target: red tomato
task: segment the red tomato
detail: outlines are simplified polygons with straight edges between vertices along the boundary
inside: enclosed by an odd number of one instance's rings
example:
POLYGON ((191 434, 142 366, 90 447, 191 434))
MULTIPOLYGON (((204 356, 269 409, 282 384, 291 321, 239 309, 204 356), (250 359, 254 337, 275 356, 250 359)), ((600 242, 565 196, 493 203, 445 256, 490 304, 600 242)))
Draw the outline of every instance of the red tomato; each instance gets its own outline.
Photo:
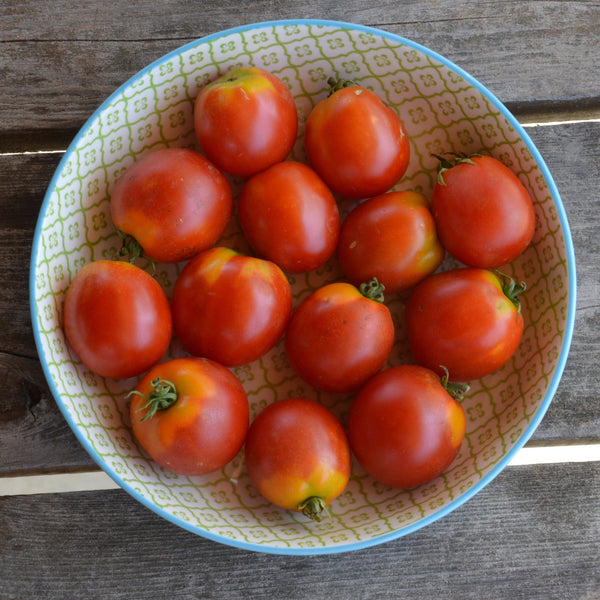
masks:
POLYGON ((524 321, 518 296, 525 288, 525 283, 517 287, 512 279, 499 276, 488 270, 475 268, 461 268, 432 275, 415 286, 408 300, 406 308, 406 323, 410 350, 416 362, 441 374, 447 368, 453 381, 465 381, 482 377, 499 369, 511 358, 520 343, 524 326, 524 321))
POLYGON ((351 455, 348 440, 343 427, 335 415, 327 408, 315 401, 299 398, 290 398, 270 404, 253 421, 248 432, 245 447, 245 460, 250 480, 263 497, 280 507, 302 513, 312 519, 319 520, 326 507, 343 492, 347 485, 351 470, 351 455))
POLYGON ((449 253, 466 265, 484 268, 495 268, 510 262, 522 253, 529 244, 534 234, 535 220, 533 204, 527 191, 516 175, 501 162, 491 157, 476 155, 470 158, 460 156, 452 162, 442 159, 439 177, 432 194, 432 211, 436 224, 440 241, 449 253))
POLYGON ((249 408, 246 394, 241 384, 229 370, 217 363, 203 358, 188 357, 171 360, 153 367, 142 379, 131 394, 130 414, 133 432, 142 447, 154 461, 169 470, 182 475, 201 475, 213 472, 223 467, 234 458, 243 446, 249 425, 249 408))
POLYGON ((87 264, 76 274, 66 294, 64 306, 63 323, 67 339, 83 363, 92 371, 102 376, 112 378, 126 378, 141 374, 160 360, 168 347, 172 336, 172 323, 170 307, 166 294, 154 278, 138 267, 126 262, 99 260, 87 264))
POLYGON ((134 239, 149 259, 159 262, 172 263, 186 260, 197 253, 212 246, 219 239, 231 217, 233 204, 231 187, 223 174, 202 155, 191 150, 179 148, 167 148, 146 155, 128 169, 119 180, 112 193, 110 206, 112 219, 116 227, 125 235, 134 239))
POLYGON ((305 147, 310 163, 332 190, 344 196, 355 198, 364 198, 384 193, 397 183, 408 167, 410 152, 409 141, 403 124, 396 112, 388 106, 373 92, 363 87, 346 82, 342 82, 335 87, 335 80, 329 80, 333 87, 332 93, 314 107, 306 123, 305 134, 305 147))
POLYGON ((298 125, 297 109, 291 92, 279 78, 268 72, 255 67, 243 67, 230 70, 201 89, 196 98, 194 112, 196 135, 204 152, 215 164, 228 173, 242 177, 248 177, 286 158, 295 143, 298 125))
POLYGON ((285 336, 285 347, 290 364, 297 374, 316 389, 328 392, 351 392, 357 389, 382 368, 390 355, 394 339, 394 325, 388 308, 384 305, 380 289, 376 286, 362 286, 362 292, 350 283, 338 282, 323 286, 312 293, 296 308, 288 325, 285 336))
POLYGON ((218 247, 199 254, 186 265, 176 281, 172 297, 172 308, 175 333, 186 350, 191 354, 212 359, 227 366, 235 366, 247 363, 259 358, 272 348, 281 337, 289 319, 292 307, 292 298, 290 285, 282 271, 272 262, 242 255, 228 248, 218 247))
POLYGON ((444 386, 437 375, 428 369, 413 365, 400 365, 386 370, 375 376, 360 390, 349 411, 348 432, 351 448, 358 461, 371 476, 384 485, 396 488, 412 488, 432 480, 446 470, 456 457, 464 438, 466 421, 463 408, 444 386))
POLYGON ((313 270, 325 263, 335 251, 340 227, 340 219, 337 204, 330 190, 312 169, 298 162, 287 161, 279 163, 252 177, 243 187, 238 200, 238 213, 242 229, 253 250, 260 256, 276 263, 285 271, 292 273, 301 273, 313 270))
POLYGON ((383 193, 360 204, 347 216, 342 225, 338 246, 338 257, 344 274, 353 284, 358 285, 374 276, 385 288, 386 295, 393 294, 406 290, 437 269, 444 256, 444 250, 438 240, 432 215, 429 211, 427 199, 421 194, 409 191, 383 193))

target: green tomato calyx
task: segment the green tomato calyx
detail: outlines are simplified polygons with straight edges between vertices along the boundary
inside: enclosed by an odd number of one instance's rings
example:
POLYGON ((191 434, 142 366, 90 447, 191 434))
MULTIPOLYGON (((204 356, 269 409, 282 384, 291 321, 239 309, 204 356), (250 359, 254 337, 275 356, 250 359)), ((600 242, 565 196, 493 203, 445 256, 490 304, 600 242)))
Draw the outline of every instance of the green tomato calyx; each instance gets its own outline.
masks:
POLYGON ((470 387, 469 383, 459 382, 449 382, 449 373, 448 369, 444 366, 440 364, 440 368, 444 370, 445 374, 441 380, 441 384, 443 388, 447 391, 450 396, 456 400, 462 400, 465 394, 469 391, 470 387))
POLYGON ((361 87, 357 83, 351 80, 345 79, 337 79, 334 77, 329 77, 326 83, 330 86, 330 90, 328 96, 332 95, 336 92, 347 87, 357 86, 361 87))
POLYGON ((328 510, 324 499, 313 495, 302 502, 298 506, 298 510, 307 517, 312 520, 319 522, 323 519, 323 513, 327 516, 329 516, 328 510))
POLYGON ((446 184, 443 178, 443 174, 450 169, 460 164, 475 164, 472 159, 475 157, 481 157, 481 154, 474 153, 469 155, 464 153, 452 152, 447 152, 442 155, 432 153, 431 156, 440 161, 437 172, 437 182, 441 185, 446 185, 446 184), (451 157, 453 158, 446 158, 446 156, 451 157))
POLYGON ((513 278, 497 270, 495 271, 502 284, 502 290, 504 294, 514 305, 517 309, 517 321, 521 313, 522 305, 519 296, 527 289, 526 283, 522 280, 518 285, 513 278))
POLYGON ((151 385, 154 389, 150 393, 148 397, 137 390, 131 391, 127 396, 128 399, 131 395, 139 395, 146 401, 144 405, 137 409, 137 412, 147 410, 141 421, 142 422, 149 420, 153 417, 158 410, 165 410, 174 404, 178 398, 176 387, 173 383, 167 380, 157 377, 151 381, 151 385))
POLYGON ((363 296, 371 300, 378 302, 383 303, 384 299, 384 294, 385 286, 378 281, 376 277, 373 277, 370 281, 362 283, 359 288, 360 291, 363 296))

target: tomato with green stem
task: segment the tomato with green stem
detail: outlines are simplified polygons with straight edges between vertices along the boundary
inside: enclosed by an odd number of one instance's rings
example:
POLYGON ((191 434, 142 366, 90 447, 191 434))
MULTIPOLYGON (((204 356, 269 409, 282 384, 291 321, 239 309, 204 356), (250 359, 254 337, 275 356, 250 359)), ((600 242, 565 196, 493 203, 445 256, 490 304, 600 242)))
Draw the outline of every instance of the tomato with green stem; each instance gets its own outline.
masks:
POLYGON ((156 366, 148 372, 130 394, 130 417, 134 436, 152 459, 163 467, 178 474, 194 476, 207 474, 221 469, 235 457, 243 446, 249 426, 249 407, 246 393, 242 385, 230 370, 211 360, 195 357, 184 357, 167 361, 156 366))
POLYGON ((410 156, 410 146, 407 134, 399 115, 374 92, 353 82, 331 78, 328 82, 330 86, 330 95, 315 105, 307 120, 305 130, 305 146, 307 157, 311 165, 335 193, 351 198, 366 198, 386 192, 398 182, 407 170, 410 156))
POLYGON ((374 377, 359 391, 350 409, 348 424, 348 434, 351 448, 361 466, 377 481, 393 488, 412 488, 430 481, 445 471, 455 459, 460 449, 466 430, 465 412, 459 401, 468 389, 466 385, 449 384, 446 374, 442 380, 434 371, 416 365, 400 365, 383 371, 374 377))
POLYGON ((533 203, 524 185, 514 173, 500 161, 490 156, 457 154, 448 156, 441 156, 438 177, 432 193, 431 205, 440 241, 449 253, 467 266, 483 268, 497 268, 515 259, 527 248, 534 234, 535 216, 533 203))
POLYGON ((113 189, 110 202, 111 219, 123 237, 122 256, 128 255, 132 262, 140 254, 155 262, 173 263, 187 260, 196 254, 214 245, 223 233, 232 216, 233 202, 232 192, 229 182, 221 171, 201 154, 185 148, 165 148, 145 155, 126 170, 113 189))
POLYGON ((249 478, 260 494, 279 507, 302 513, 310 519, 321 520, 331 502, 345 490, 351 473, 351 454, 346 433, 339 419, 323 405, 313 400, 302 398, 289 398, 274 402, 261 411, 251 423, 245 445, 245 459, 249 478))
POLYGON ((374 279, 358 287, 346 282, 330 283, 316 290, 303 300, 293 313, 285 333, 285 348, 290 364, 297 374, 316 389, 333 393, 345 393, 355 391, 384 366, 391 352, 395 336, 394 326, 389 309, 383 302, 383 287, 374 279))
POLYGON ((523 336, 524 318, 521 308, 520 294, 527 288, 524 282, 518 284, 510 277, 485 269, 466 267, 433 274, 416 285, 408 298, 405 314, 409 347, 416 362, 442 375, 445 367, 454 381, 466 381, 480 378, 501 368, 515 353, 523 336))

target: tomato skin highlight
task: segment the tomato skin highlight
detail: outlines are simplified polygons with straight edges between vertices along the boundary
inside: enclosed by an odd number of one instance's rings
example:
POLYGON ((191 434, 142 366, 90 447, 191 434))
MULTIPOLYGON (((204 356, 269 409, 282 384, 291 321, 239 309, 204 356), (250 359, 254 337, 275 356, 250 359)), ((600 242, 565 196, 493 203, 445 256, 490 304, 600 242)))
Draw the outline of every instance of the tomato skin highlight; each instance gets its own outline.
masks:
POLYGON ((98 260, 87 264, 76 274, 65 296, 63 315, 63 323, 65 334, 69 343, 81 360, 91 371, 105 377, 118 379, 136 376, 147 370, 160 360, 169 346, 172 335, 172 323, 171 312, 167 296, 155 279, 138 267, 126 262, 106 260, 98 260))
POLYGON ((349 198, 365 198, 386 192, 400 180, 408 166, 410 155, 410 145, 404 126, 398 115, 373 92, 359 85, 352 85, 338 90, 318 103, 311 112, 307 120, 305 130, 305 147, 309 162, 333 191, 349 198))
POLYGON ((271 502, 282 508, 302 512, 302 503, 313 497, 321 498, 326 507, 345 490, 351 471, 351 453, 346 433, 341 423, 331 411, 316 401, 300 398, 290 398, 277 401, 263 409, 251 424, 245 443, 245 458, 249 477, 259 493, 271 502))
POLYGON ((416 362, 442 375, 444 366, 448 370, 452 381, 467 381, 480 378, 501 368, 514 354, 521 340, 524 327, 524 318, 518 307, 505 295, 501 279, 490 270, 476 268, 461 268, 432 275, 415 286, 406 304, 406 323, 410 350, 416 362))
POLYGON ((532 201, 525 187, 514 173, 500 161, 489 156, 475 156, 470 159, 472 164, 463 161, 443 172, 442 177, 445 183, 436 182, 432 194, 431 205, 440 240, 449 253, 467 266, 483 268, 497 268, 517 258, 527 247, 533 238, 535 226, 535 215, 532 201))
POLYGON ((261 257, 273 261, 287 273, 302 273, 314 270, 323 265, 335 252, 339 235, 340 223, 339 211, 333 194, 313 169, 299 162, 285 161, 274 165, 250 178, 245 184, 238 199, 238 215, 243 232, 254 251, 261 257))
POLYGON ((226 366, 237 366, 251 362, 261 357, 275 345, 283 334, 292 310, 292 298, 290 284, 280 268, 272 262, 240 254, 226 247, 215 247, 199 254, 187 263, 175 283, 171 302, 175 334, 189 354, 210 358, 226 366))
POLYGON ((292 94, 285 84, 275 75, 256 67, 239 67, 231 70, 202 88, 195 99, 194 110, 195 132, 202 149, 208 158, 227 173, 244 178, 249 177, 286 158, 295 143, 298 126, 297 110, 292 94))
POLYGON ((437 238, 434 221, 429 209, 427 199, 422 194, 408 191, 386 193, 366 200, 351 211, 342 224, 337 251, 342 271, 355 286, 375 276, 385 288, 385 295, 395 294, 406 290, 437 269, 444 257, 444 250, 437 238))
POLYGON ((249 425, 249 410, 247 396, 241 383, 228 369, 213 361, 195 357, 185 357, 161 363, 149 371, 142 379, 136 388, 139 394, 131 394, 130 414, 133 432, 140 444, 153 460, 168 470, 184 475, 201 475, 210 473, 222 468, 234 458, 243 446, 249 425), (174 384, 177 392, 177 401, 164 410, 157 410, 151 418, 144 420, 149 409, 144 407, 146 400, 140 394, 148 398, 153 390, 152 382, 157 378, 164 379, 174 384))
POLYGON ((382 368, 390 355, 394 340, 394 325, 388 308, 382 303, 367 298, 354 286, 344 281, 323 286, 312 293, 294 310, 285 334, 285 348, 290 364, 297 374, 316 389, 333 393, 343 393, 355 391, 369 378, 382 368))
POLYGON ((197 253, 214 245, 222 234, 232 215, 233 200, 231 187, 224 174, 201 154, 184 148, 166 148, 148 154, 128 168, 118 181, 111 195, 110 207, 112 220, 120 231, 133 237, 142 248, 145 256, 153 261, 171 263, 187 260, 197 253))
POLYGON ((439 376, 429 369, 414 365, 402 365, 387 369, 372 378, 358 393, 350 409, 348 425, 348 434, 352 451, 365 470, 378 481, 393 488, 413 488, 433 479, 445 471, 456 458, 465 435, 466 422, 464 409, 442 386, 439 376))

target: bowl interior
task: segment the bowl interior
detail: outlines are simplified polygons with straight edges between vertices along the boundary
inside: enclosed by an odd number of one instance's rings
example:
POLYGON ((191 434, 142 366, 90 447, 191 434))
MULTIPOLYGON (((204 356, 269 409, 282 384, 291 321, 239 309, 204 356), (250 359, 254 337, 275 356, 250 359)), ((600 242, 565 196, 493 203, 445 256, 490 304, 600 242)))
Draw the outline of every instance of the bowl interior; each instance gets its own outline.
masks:
MULTIPOLYGON (((569 266, 572 250, 559 197, 531 142, 501 104, 473 79, 446 60, 409 41, 372 29, 332 21, 271 22, 232 30, 189 44, 152 64, 121 87, 90 118, 65 155, 50 186, 39 219, 32 258, 31 289, 33 322, 42 364, 58 404, 83 445, 120 485, 145 505, 184 528, 225 543, 268 552, 315 553, 354 549, 406 534, 457 507, 503 468, 511 454, 526 441, 548 406, 565 358, 573 282, 569 266), (115 257, 121 242, 110 220, 109 197, 118 176, 142 154, 167 146, 197 147, 193 127, 193 100, 200 86, 237 65, 254 65, 274 72, 290 87, 297 103, 300 127, 292 158, 304 161, 303 128, 312 107, 327 94, 327 77, 350 78, 374 90, 401 115, 410 138, 412 155, 408 172, 395 189, 411 189, 430 195, 438 162, 431 153, 456 152, 484 152, 499 158, 519 176, 534 200, 537 225, 533 244, 503 271, 528 283, 523 299, 524 337, 515 357, 500 371, 474 383, 463 403, 467 417, 467 434, 459 455, 447 472, 430 483, 410 491, 392 490, 373 481, 356 463, 349 487, 331 507, 331 517, 317 524, 272 506, 256 493, 246 476, 242 454, 220 472, 204 477, 182 477, 164 470, 147 458, 132 438, 125 395, 137 380, 106 380, 88 371, 69 347, 61 330, 61 313, 65 292, 76 272, 88 261, 115 257)), ((247 390, 253 416, 272 401, 290 396, 318 398, 345 421, 351 397, 318 393, 292 374, 281 343, 260 360, 233 370, 247 390)), ((342 276, 334 256, 323 268, 306 275, 290 277, 296 304, 312 290, 342 276)), ((403 318, 406 295, 386 299, 398 329, 390 364, 412 362, 405 341, 403 318)), ((234 218, 219 244, 250 252, 234 218)), ((158 265, 156 276, 169 294, 182 265, 158 265)), ((185 355, 175 338, 167 358, 185 355)), ((458 265, 448 257, 441 268, 458 265)), ((236 192, 243 181, 230 178, 236 192)), ((352 207, 342 202, 343 212, 352 207)))

